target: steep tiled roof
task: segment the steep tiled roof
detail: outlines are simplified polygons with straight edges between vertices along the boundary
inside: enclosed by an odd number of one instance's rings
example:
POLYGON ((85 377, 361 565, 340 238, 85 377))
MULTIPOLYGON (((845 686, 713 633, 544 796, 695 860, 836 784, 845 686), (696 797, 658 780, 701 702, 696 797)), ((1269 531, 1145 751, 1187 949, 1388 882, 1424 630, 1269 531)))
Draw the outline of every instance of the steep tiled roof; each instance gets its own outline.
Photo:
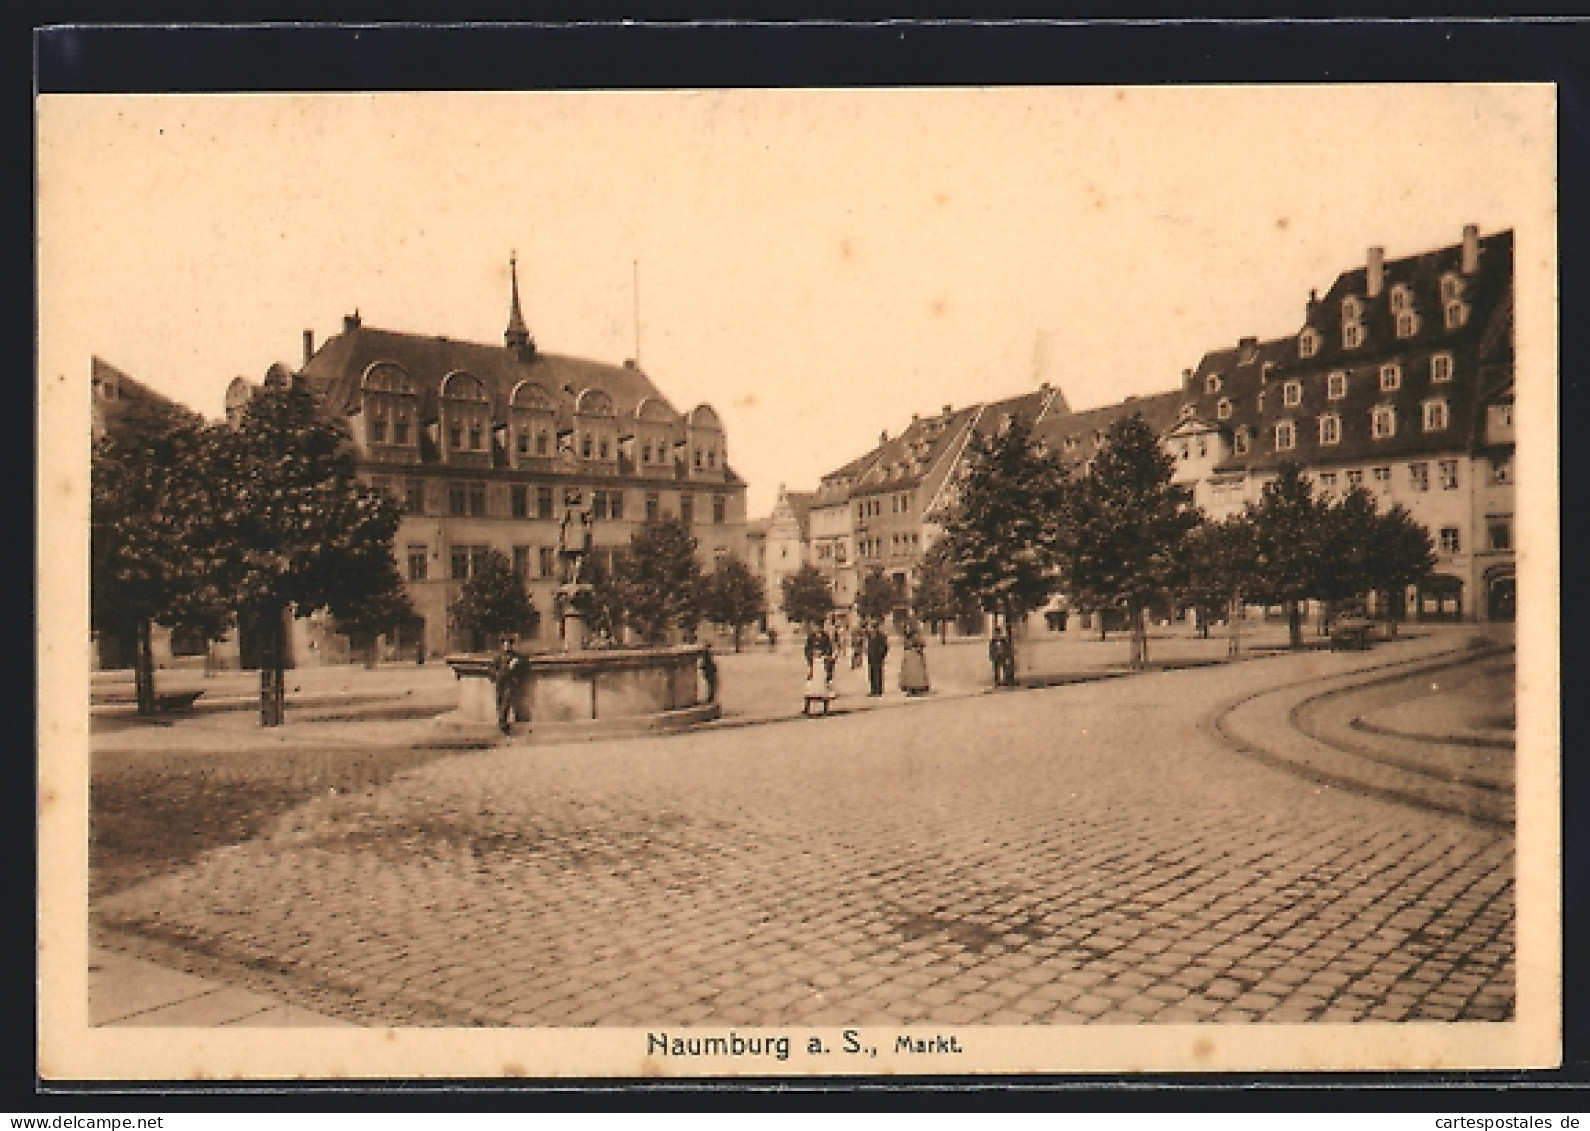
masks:
POLYGON ((461 370, 476 376, 485 384, 495 419, 506 419, 508 399, 518 382, 528 380, 540 385, 555 399, 561 424, 572 418, 576 398, 589 387, 599 389, 611 396, 620 417, 631 416, 642 399, 654 398, 679 415, 642 370, 538 351, 525 359, 506 347, 357 326, 329 339, 303 369, 303 376, 328 410, 344 413, 357 411, 363 374, 370 365, 383 361, 400 364, 415 382, 422 418, 434 419, 440 384, 448 374, 461 370))
POLYGON ((1465 448, 1483 427, 1484 392, 1511 363, 1512 232, 1504 232, 1478 240, 1479 267, 1472 276, 1461 276, 1462 244, 1384 263, 1384 286, 1374 298, 1367 296, 1367 268, 1342 273, 1323 299, 1311 304, 1308 322, 1320 335, 1321 345, 1315 357, 1299 357, 1297 336, 1260 343, 1256 349, 1221 349, 1206 354, 1189 380, 1183 396, 1201 418, 1219 422, 1228 434, 1247 429, 1249 453, 1235 456, 1222 470, 1269 469, 1285 460, 1323 465, 1367 462, 1465 448), (1470 311, 1466 324, 1448 330, 1443 315, 1441 280, 1447 276, 1464 278, 1463 299, 1470 311), (1364 343, 1354 349, 1344 346, 1342 304, 1351 296, 1361 304, 1364 343), (1391 295, 1401 285, 1420 319, 1416 333, 1399 339, 1391 295), (1375 439, 1370 428, 1373 409, 1388 406, 1395 411, 1395 434, 1388 439, 1375 439), (1422 405, 1429 399, 1445 400, 1448 420, 1445 429, 1425 431, 1422 405), (1284 420, 1295 424, 1295 448, 1276 450, 1275 425, 1284 420), (1321 415, 1339 416, 1339 441, 1320 443, 1319 422, 1321 415), (1433 381, 1432 357, 1450 354, 1453 370, 1450 381, 1433 381), (1381 389, 1381 366, 1399 366, 1399 388, 1381 389), (1345 375, 1345 393, 1332 399, 1328 383, 1332 373, 1345 375), (1297 404, 1285 404, 1287 382, 1297 382, 1297 404), (1229 401, 1229 414, 1221 420, 1220 401, 1229 401))
POLYGON ((155 391, 99 357, 93 355, 91 362, 92 411, 91 418, 92 433, 95 438, 115 430, 120 421, 139 414, 159 414, 194 415, 191 409, 155 391))
POLYGON ((1105 435, 1116 421, 1139 413, 1156 435, 1163 435, 1174 426, 1186 397, 1177 391, 1147 396, 1132 396, 1121 402, 1082 411, 1047 416, 1034 428, 1033 437, 1069 465, 1091 458, 1105 435))

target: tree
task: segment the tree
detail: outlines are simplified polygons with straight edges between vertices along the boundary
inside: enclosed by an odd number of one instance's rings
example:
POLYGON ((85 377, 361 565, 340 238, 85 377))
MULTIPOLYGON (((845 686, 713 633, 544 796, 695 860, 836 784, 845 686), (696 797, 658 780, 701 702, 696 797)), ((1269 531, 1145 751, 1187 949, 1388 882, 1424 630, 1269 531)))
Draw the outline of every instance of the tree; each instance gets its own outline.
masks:
POLYGON ((1183 600, 1199 612, 1200 635, 1207 639, 1209 620, 1217 613, 1227 615, 1230 635, 1229 655, 1240 655, 1240 621, 1243 596, 1253 584, 1254 530, 1246 515, 1232 515, 1219 522, 1206 521, 1190 531, 1183 547, 1183 559, 1178 588, 1183 600))
POLYGON ((957 487, 956 498, 944 514, 944 550, 955 592, 1003 620, 1006 626, 1045 603, 1060 584, 1059 556, 1067 519, 1067 490, 1063 465, 1032 442, 1028 425, 1019 416, 992 437, 972 436, 968 460, 957 487))
POLYGON ((1327 519, 1325 505, 1314 497, 1311 482, 1296 463, 1286 462, 1279 466, 1277 478, 1264 486, 1259 502, 1248 505, 1248 515, 1255 531, 1255 595, 1268 604, 1283 604, 1287 611, 1291 647, 1302 646, 1300 603, 1318 594, 1320 587, 1320 564, 1327 519))
POLYGON ((784 577, 781 582, 782 612, 791 623, 820 624, 834 608, 833 594, 825 576, 808 562, 795 572, 784 577))
POLYGON ((1201 520, 1187 489, 1171 482, 1175 464, 1141 414, 1116 420, 1073 496, 1067 572, 1071 586, 1098 606, 1124 608, 1132 630, 1131 665, 1139 668, 1147 662, 1146 611, 1174 587, 1187 535, 1201 520))
POLYGON ((627 596, 623 581, 623 558, 616 560, 611 569, 598 557, 592 556, 584 562, 585 578, 590 587, 582 611, 595 638, 621 643, 626 620, 627 596))
POLYGON ((1396 628, 1396 611, 1401 605, 1401 595, 1407 586, 1419 584, 1433 571, 1437 560, 1433 541, 1427 528, 1417 521, 1398 503, 1379 517, 1370 536, 1366 559, 1367 588, 1384 594, 1387 599, 1389 624, 1394 635, 1396 628))
POLYGON ((152 623, 193 630, 209 641, 224 633, 230 614, 223 597, 204 576, 216 530, 193 505, 200 486, 200 456, 211 440, 200 418, 166 401, 130 401, 94 448, 91 471, 91 623, 103 640, 131 641, 138 713, 151 714, 157 710, 152 645, 152 623))
POLYGON ((1381 521, 1374 497, 1360 487, 1353 487, 1336 502, 1326 507, 1320 537, 1320 551, 1314 595, 1325 602, 1325 628, 1340 602, 1365 595, 1372 586, 1369 571, 1371 545, 1381 521))
POLYGON ((517 576, 509 559, 497 550, 488 549, 474 558, 471 575, 462 585, 458 599, 448 608, 455 626, 475 639, 475 647, 492 647, 501 637, 531 632, 537 620, 537 611, 521 579, 517 576))
POLYGON ((922 558, 912 596, 912 608, 915 616, 940 633, 941 643, 947 641, 947 628, 950 623, 976 610, 974 603, 956 591, 952 583, 953 565, 946 552, 947 544, 941 539, 933 544, 922 558))
POLYGON ((283 723, 286 616, 307 617, 324 609, 339 619, 355 620, 402 585, 391 545, 401 516, 398 506, 389 496, 360 487, 354 473, 354 460, 343 421, 318 415, 313 398, 299 377, 279 386, 267 385, 247 403, 237 427, 212 429, 190 504, 218 535, 202 540, 211 553, 205 569, 206 582, 225 594, 240 623, 262 633, 261 724, 271 726, 283 723))
POLYGON ((872 566, 863 577, 856 599, 855 605, 858 615, 866 620, 882 620, 890 616, 901 600, 902 596, 897 585, 878 566, 872 566))
POLYGON ((671 628, 677 628, 686 639, 692 639, 702 616, 703 577, 696 553, 696 541, 679 519, 665 518, 647 522, 633 533, 629 550, 623 559, 620 574, 625 595, 627 620, 648 644, 664 643, 671 628))
POLYGON ((765 587, 762 582, 739 557, 729 556, 720 562, 706 580, 703 607, 707 619, 732 630, 735 653, 741 651, 741 631, 744 626, 754 623, 766 613, 765 587))

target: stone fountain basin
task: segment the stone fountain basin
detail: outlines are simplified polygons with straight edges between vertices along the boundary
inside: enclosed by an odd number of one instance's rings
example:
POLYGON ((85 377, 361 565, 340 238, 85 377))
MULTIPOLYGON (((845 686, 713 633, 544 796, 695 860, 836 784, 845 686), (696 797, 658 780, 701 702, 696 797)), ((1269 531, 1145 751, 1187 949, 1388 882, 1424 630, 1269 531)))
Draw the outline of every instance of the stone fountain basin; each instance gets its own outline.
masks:
MULTIPOLYGON (((616 734, 683 729, 717 718, 722 713, 717 703, 707 703, 699 669, 703 644, 664 647, 620 648, 525 655, 524 673, 515 687, 509 738, 542 742, 575 740, 616 734)), ((459 682, 459 708, 438 720, 442 727, 456 737, 498 738, 495 689, 491 676, 495 656, 490 653, 468 653, 446 657, 459 682)))

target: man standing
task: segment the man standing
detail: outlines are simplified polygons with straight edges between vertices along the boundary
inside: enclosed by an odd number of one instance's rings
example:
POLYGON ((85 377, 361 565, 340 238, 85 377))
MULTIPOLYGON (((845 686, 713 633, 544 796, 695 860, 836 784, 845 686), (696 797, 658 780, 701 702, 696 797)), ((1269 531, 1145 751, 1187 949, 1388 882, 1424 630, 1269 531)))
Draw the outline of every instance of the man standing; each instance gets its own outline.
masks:
POLYGON ((886 635, 880 623, 875 622, 868 635, 866 649, 870 689, 868 694, 872 697, 879 697, 883 694, 884 671, 884 663, 889 649, 886 635))
POLYGON ((510 732, 509 715, 513 702, 514 692, 523 669, 524 659, 515 651, 513 639, 505 636, 501 643, 501 652, 493 659, 492 670, 496 701, 498 728, 505 736, 510 732))
POLYGON ((1002 627, 996 626, 993 630, 989 643, 988 652, 993 674, 993 683, 996 688, 1007 685, 1006 668, 1006 660, 1009 650, 1009 642, 1002 627))

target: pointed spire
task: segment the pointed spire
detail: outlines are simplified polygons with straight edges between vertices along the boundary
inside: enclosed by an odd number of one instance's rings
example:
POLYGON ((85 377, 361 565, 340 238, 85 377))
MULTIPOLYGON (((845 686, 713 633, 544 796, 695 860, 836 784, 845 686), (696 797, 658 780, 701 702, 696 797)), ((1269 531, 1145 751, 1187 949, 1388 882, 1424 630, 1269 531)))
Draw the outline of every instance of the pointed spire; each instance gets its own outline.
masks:
POLYGON ((523 354, 527 352, 533 353, 535 345, 522 314, 517 279, 516 253, 511 253, 510 258, 511 290, 511 303, 508 323, 504 336, 506 346, 523 354))

